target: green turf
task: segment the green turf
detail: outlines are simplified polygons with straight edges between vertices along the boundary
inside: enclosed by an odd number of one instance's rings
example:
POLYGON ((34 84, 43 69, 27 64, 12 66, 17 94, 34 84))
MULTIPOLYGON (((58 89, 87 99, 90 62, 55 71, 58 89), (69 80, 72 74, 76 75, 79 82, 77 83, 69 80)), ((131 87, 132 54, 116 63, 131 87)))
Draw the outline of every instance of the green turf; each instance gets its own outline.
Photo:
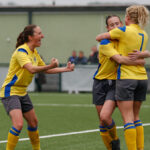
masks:
MULTIPOLYGON (((92 104, 92 94, 78 94, 56 93, 30 93, 32 101, 35 106, 35 110, 39 121, 39 126, 40 136, 72 132, 81 131, 87 130, 98 129, 99 122, 95 108, 92 104), (56 104, 52 106, 50 104, 56 104), (71 106, 75 104, 77 106, 71 106)), ((41 146, 42 150, 105 150, 105 148, 100 136, 99 137, 99 132, 94 132, 90 133, 85 133, 74 135, 61 136, 57 137, 47 138, 41 139, 41 146)), ((0 105, 0 130, 1 128, 0 135, 0 141, 7 139, 8 130, 12 126, 9 118, 5 112, 3 107, 4 106, 0 105)), ((141 118, 144 123, 150 123, 149 115, 150 113, 150 95, 147 95, 147 101, 143 103, 143 106, 141 110, 141 118)), ((31 145, 29 141, 20 141, 17 145, 16 150, 31 150, 31 145)), ((150 130, 150 126, 144 127, 145 131, 145 150, 149 150, 150 144, 149 145, 150 134, 149 136, 150 130)), ((118 127, 123 125, 121 117, 119 111, 116 109, 113 115, 113 117, 118 127)), ((125 144, 124 137, 123 129, 118 129, 118 134, 121 140, 121 150, 125 150, 127 149, 125 144)), ((20 135, 20 138, 27 138, 26 128, 26 124, 24 121, 24 127, 20 135)), ((0 150, 5 150, 6 143, 0 143, 0 150)))

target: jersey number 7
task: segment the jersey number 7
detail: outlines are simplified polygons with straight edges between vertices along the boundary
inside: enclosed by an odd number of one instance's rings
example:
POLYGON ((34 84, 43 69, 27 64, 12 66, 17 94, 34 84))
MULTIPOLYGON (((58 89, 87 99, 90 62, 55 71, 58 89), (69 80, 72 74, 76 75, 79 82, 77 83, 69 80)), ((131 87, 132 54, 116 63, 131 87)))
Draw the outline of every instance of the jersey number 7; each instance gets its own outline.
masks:
POLYGON ((144 34, 140 33, 139 34, 141 37, 142 35, 142 41, 140 49, 140 51, 142 51, 144 40, 144 34))

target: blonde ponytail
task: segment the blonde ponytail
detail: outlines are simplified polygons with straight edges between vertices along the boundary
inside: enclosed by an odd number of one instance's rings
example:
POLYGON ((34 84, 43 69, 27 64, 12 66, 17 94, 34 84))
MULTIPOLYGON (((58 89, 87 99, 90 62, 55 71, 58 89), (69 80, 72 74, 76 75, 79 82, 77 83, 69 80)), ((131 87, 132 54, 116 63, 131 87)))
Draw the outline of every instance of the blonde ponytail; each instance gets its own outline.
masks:
POLYGON ((126 9, 126 15, 127 15, 129 16, 131 21, 136 24, 137 24, 142 28, 143 28, 147 25, 149 18, 149 11, 145 6, 141 5, 133 5, 129 7, 126 9))

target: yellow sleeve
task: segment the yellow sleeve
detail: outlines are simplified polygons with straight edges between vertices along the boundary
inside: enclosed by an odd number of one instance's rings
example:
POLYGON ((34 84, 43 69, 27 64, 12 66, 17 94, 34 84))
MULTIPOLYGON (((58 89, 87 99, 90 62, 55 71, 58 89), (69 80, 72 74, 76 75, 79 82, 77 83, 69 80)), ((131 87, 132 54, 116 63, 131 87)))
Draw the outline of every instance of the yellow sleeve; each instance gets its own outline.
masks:
POLYGON ((42 59, 38 53, 38 58, 37 56, 38 60, 38 66, 45 66, 46 65, 44 61, 42 59))
POLYGON ((100 50, 101 53, 109 58, 110 58, 115 55, 119 55, 119 54, 115 48, 113 46, 112 42, 111 42, 108 40, 103 41, 105 40, 101 41, 100 48, 99 46, 100 50))
POLYGON ((126 30, 126 26, 122 27, 121 27, 113 29, 110 31, 109 31, 111 39, 114 39, 119 40, 125 32, 126 30))
POLYGON ((28 63, 32 63, 30 59, 28 58, 28 54, 25 52, 21 51, 17 51, 16 54, 16 58, 21 67, 22 67, 26 64, 28 63))

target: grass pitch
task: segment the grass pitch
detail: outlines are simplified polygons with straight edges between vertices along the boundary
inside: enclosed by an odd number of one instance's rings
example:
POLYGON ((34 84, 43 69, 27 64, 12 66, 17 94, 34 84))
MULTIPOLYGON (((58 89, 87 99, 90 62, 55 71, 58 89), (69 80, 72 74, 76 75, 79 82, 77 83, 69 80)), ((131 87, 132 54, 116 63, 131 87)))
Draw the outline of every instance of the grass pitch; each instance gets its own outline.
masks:
MULTIPOLYGON (((78 94, 56 93, 29 93, 35 108, 36 113, 39 121, 39 130, 41 138, 41 149, 44 150, 104 150, 106 149, 99 134, 99 131, 94 129, 98 129, 99 123, 96 110, 92 103, 92 94, 78 94), (85 130, 95 130, 92 132, 83 133, 85 130), (78 134, 73 132, 79 132, 78 134)), ((7 137, 8 132, 11 126, 11 122, 4 109, 1 103, 0 105, 0 150, 5 150, 6 143, 7 137)), ((150 123, 150 116, 149 118, 150 110, 150 95, 147 95, 147 101, 143 103, 141 111, 141 119, 143 123, 150 123)), ((32 150, 31 146, 30 141, 25 139, 25 141, 19 141, 17 145, 15 150, 32 150)), ((150 145, 149 140, 150 142, 150 125, 144 127, 145 133, 145 150, 149 150, 150 145)), ((117 126, 124 126, 120 114, 117 108, 113 115, 115 121, 117 126)), ((121 141, 121 150, 125 150, 127 149, 125 144, 124 135, 123 129, 118 129, 118 134, 121 141)), ((27 134, 26 129, 27 126, 24 120, 24 127, 20 135, 20 139, 27 138, 27 134)))

